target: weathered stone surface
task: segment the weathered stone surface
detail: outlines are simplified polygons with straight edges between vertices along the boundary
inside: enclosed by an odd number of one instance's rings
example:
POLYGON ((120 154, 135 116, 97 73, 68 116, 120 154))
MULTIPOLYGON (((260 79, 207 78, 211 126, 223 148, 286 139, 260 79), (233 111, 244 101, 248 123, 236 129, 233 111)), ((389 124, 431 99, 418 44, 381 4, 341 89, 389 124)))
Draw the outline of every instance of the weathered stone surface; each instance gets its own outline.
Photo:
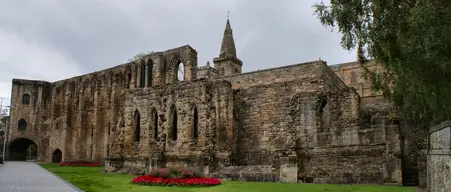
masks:
POLYGON ((440 192, 451 191, 451 127, 451 121, 447 121, 430 129, 429 136, 429 143, 430 141, 427 163, 427 177, 428 177, 427 181, 428 191, 433 192, 440 192))

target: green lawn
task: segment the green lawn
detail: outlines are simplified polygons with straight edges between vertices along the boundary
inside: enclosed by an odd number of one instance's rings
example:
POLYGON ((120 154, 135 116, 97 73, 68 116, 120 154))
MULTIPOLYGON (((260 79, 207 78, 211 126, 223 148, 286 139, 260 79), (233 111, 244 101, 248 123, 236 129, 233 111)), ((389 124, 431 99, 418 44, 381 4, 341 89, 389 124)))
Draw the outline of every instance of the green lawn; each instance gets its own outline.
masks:
POLYGON ((114 174, 104 174, 101 167, 61 167, 56 164, 52 164, 42 163, 41 166, 49 170, 74 185, 87 192, 139 192, 143 191, 162 192, 288 192, 292 191, 301 192, 381 192, 413 192, 412 188, 386 186, 367 186, 345 185, 333 185, 311 184, 293 184, 253 182, 244 182, 224 181, 221 185, 212 187, 200 188, 166 187, 143 186, 130 183, 130 180, 135 176, 114 174))

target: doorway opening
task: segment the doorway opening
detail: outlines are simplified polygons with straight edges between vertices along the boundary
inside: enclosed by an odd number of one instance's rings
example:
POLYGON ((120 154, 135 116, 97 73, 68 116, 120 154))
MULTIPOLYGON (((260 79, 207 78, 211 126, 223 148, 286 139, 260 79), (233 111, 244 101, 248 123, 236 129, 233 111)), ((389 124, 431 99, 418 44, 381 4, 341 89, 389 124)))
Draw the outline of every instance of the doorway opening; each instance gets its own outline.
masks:
POLYGON ((32 140, 25 138, 20 138, 13 140, 9 145, 9 159, 12 161, 35 161, 37 157, 37 145, 32 140))
POLYGON ((52 157, 52 163, 60 163, 62 160, 62 151, 58 149, 57 149, 53 152, 52 157))

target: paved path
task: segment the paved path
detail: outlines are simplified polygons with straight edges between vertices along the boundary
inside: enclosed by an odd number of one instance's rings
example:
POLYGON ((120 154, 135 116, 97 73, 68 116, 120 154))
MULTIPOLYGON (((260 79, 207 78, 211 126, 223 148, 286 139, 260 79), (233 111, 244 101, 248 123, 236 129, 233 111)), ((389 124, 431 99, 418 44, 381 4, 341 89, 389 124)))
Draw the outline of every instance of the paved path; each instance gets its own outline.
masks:
POLYGON ((82 191, 74 187, 52 173, 41 167, 33 162, 7 162, 2 166, 0 168, 0 192, 79 192, 82 191))

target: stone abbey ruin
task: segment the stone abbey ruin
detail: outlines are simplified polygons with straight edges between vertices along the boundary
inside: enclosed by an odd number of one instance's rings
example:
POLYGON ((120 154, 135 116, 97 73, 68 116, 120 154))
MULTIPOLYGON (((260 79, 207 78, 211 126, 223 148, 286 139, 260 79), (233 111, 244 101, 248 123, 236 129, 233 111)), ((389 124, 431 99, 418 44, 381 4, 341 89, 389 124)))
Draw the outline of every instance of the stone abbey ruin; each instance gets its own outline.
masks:
MULTIPOLYGON (((370 83, 363 78, 363 68, 356 62, 333 65, 328 65, 322 60, 251 72, 242 73, 242 62, 237 56, 230 21, 227 21, 219 56, 213 60, 214 66, 209 65, 198 67, 196 50, 188 45, 146 55, 141 59, 100 71, 55 82, 13 79, 10 124, 8 139, 7 160, 24 160, 32 156, 38 161, 54 162, 77 160, 91 160, 104 163, 107 172, 143 173, 148 169, 162 167, 195 167, 214 177, 240 180, 321 183, 393 183, 401 185, 419 185, 425 175, 421 160, 408 161, 406 157, 415 149, 415 142, 401 135, 400 128, 409 129, 410 125, 405 123, 393 113, 393 107, 378 93, 370 91, 370 83), (178 68, 183 65, 183 79, 178 79, 178 68), (31 146, 36 146, 34 153, 27 150, 31 146)), ((379 66, 373 63, 369 68, 379 71, 379 66)))

